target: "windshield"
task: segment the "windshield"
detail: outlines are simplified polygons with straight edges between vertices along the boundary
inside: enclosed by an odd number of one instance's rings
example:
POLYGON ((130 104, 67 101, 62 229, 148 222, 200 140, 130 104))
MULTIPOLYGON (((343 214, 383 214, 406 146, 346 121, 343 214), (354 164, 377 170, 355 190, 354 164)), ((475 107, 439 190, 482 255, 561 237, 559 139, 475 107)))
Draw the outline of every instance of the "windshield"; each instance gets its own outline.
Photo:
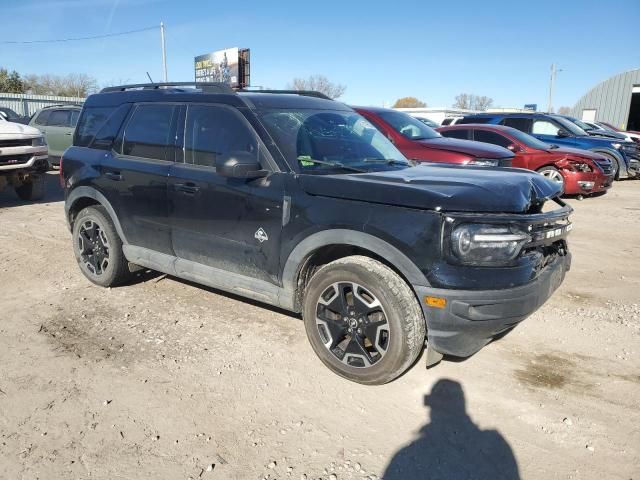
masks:
POLYGON ((521 131, 514 128, 509 128, 508 133, 522 143, 531 148, 547 150, 550 146, 546 143, 539 140, 531 135, 521 131))
POLYGON ((257 113, 265 127, 289 162, 305 173, 335 173, 336 169, 346 172, 369 171, 373 169, 404 168, 410 166, 407 160, 391 142, 363 117, 352 111, 317 110, 309 109, 261 109, 257 113))
POLYGON ((588 134, 581 128, 573 122, 563 117, 559 117, 555 116, 557 117, 553 117, 557 122, 561 124, 561 126, 567 130, 574 135, 579 136, 588 136, 588 134))
POLYGON ((405 137, 411 140, 418 140, 438 138, 442 136, 437 132, 419 120, 405 113, 393 111, 383 111, 378 113, 381 118, 389 124, 392 128, 405 137))
POLYGON ((592 130, 595 128, 594 126, 577 119, 572 118, 571 121, 577 125, 577 126, 586 131, 588 130, 592 130))

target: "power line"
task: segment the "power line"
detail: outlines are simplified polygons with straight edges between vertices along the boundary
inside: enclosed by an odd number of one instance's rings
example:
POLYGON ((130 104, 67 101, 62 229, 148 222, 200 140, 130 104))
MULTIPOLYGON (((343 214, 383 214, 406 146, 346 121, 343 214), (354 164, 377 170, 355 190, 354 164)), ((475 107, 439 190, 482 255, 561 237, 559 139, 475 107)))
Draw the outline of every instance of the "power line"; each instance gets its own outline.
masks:
POLYGON ((17 41, 0 41, 0 44, 27 44, 50 43, 57 43, 77 41, 90 40, 112 37, 125 35, 158 29, 158 26, 153 26, 144 28, 122 32, 91 36, 61 39, 43 40, 17 41))

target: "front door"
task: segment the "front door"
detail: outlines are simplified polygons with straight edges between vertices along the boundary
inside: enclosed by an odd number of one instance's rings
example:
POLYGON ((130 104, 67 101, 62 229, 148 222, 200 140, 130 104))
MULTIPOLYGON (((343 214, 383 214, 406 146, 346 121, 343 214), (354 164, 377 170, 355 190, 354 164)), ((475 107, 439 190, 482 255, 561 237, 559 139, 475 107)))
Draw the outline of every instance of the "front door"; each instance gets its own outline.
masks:
POLYGON ((545 143, 568 146, 574 146, 575 140, 573 136, 562 136, 558 135, 561 130, 566 130, 559 124, 549 119, 537 118, 533 120, 532 135, 545 143))
POLYGON ((273 283, 278 283, 280 234, 282 229, 284 189, 284 173, 273 172, 267 177, 250 180, 224 177, 217 174, 215 165, 217 156, 237 152, 251 152, 267 170, 266 149, 244 117, 236 110, 223 105, 188 105, 186 114, 183 144, 183 162, 177 162, 171 168, 169 178, 169 212, 172 228, 172 245, 178 258, 273 283))

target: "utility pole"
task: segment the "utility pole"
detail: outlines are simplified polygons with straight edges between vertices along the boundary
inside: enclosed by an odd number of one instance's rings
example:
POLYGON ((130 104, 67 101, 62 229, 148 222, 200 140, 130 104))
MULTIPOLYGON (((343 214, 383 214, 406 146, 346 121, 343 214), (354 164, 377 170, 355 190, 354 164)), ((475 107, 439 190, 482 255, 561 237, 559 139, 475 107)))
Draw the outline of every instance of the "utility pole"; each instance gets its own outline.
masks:
POLYGON ((165 39, 164 24, 162 21, 160 25, 161 39, 162 54, 163 76, 163 82, 166 83, 168 82, 167 75, 166 51, 165 39))
POLYGON ((556 75, 557 73, 562 71, 562 69, 557 69, 555 63, 551 65, 551 71, 549 87, 549 91, 547 111, 548 113, 552 113, 553 103, 553 97, 555 85, 556 75))

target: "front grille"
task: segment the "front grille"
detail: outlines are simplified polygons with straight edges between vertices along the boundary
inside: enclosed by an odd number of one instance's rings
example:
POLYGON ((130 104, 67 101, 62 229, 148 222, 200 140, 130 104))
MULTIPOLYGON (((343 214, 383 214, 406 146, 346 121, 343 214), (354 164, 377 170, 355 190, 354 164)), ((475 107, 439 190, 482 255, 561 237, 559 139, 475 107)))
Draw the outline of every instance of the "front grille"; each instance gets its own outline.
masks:
POLYGON ((6 140, 0 139, 0 148, 14 147, 27 146, 32 146, 32 143, 33 139, 29 138, 27 139, 8 139, 6 140))
POLYGON ((595 162, 600 169, 601 169, 604 174, 609 175, 613 172, 611 161, 607 159, 602 158, 604 159, 599 159, 595 160, 595 162))
POLYGON ((29 154, 7 155, 0 156, 0 166, 11 165, 24 164, 28 162, 32 158, 33 154, 29 154))

